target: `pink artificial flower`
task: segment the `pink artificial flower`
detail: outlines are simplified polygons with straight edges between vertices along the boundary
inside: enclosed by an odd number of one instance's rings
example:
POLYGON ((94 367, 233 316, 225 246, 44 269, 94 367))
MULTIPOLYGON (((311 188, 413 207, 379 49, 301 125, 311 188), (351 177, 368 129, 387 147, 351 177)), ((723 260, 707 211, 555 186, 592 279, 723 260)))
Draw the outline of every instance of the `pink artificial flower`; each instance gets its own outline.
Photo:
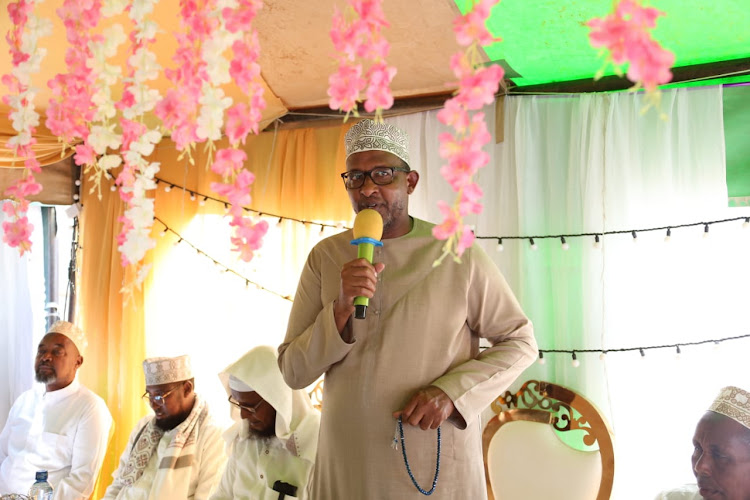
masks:
POLYGON ((455 234, 459 227, 460 223, 453 209, 448 204, 441 200, 440 199, 437 203, 439 209, 443 215, 444 219, 442 223, 433 227, 432 231, 434 238, 441 240, 446 240, 455 234))
POLYGON ((33 230, 34 225, 30 224, 27 217, 23 216, 13 221, 5 221, 2 223, 3 231, 3 242, 7 243, 10 247, 18 247, 21 255, 30 250, 32 245, 30 238, 33 230))
POLYGON ((251 130, 251 124, 249 119, 250 109, 246 103, 240 102, 229 108, 226 119, 225 131, 230 143, 233 147, 237 147, 240 142, 244 144, 247 136, 251 130))
POLYGON ((225 178, 232 176, 238 170, 242 167, 247 158, 246 153, 242 150, 231 148, 227 148, 217 151, 215 160, 211 167, 211 170, 225 178))
POLYGON ((366 81, 362 76, 362 67, 360 64, 354 65, 340 64, 337 73, 332 74, 329 78, 329 87, 327 92, 330 97, 329 103, 329 107, 334 110, 341 109, 342 111, 349 112, 356 109, 356 103, 361 90, 365 87, 366 81))
POLYGON ((74 158, 75 164, 81 166, 90 165, 94 165, 96 162, 96 155, 93 149, 90 145, 84 143, 75 146, 75 154, 74 158))
POLYGON ((485 46, 500 40, 500 39, 493 37, 486 27, 486 22, 489 17, 491 8, 500 0, 482 0, 474 4, 471 10, 464 15, 459 17, 454 20, 454 32, 456 35, 456 39, 461 46, 469 46, 475 43, 485 46))
POLYGON ((386 110, 392 107, 394 100, 390 88, 390 84, 397 71, 395 67, 389 67, 383 62, 373 64, 368 72, 369 82, 366 93, 366 100, 364 106, 367 112, 372 112, 378 110, 386 110))
POLYGON ((482 197, 483 193, 480 187, 476 183, 470 182, 465 185, 462 190, 459 198, 458 211, 460 216, 464 216, 472 213, 477 214, 481 213, 483 206, 478 200, 482 197))
POLYGON ((470 248, 473 243, 475 239, 475 236, 469 225, 464 225, 460 232, 460 235, 456 247, 456 256, 461 257, 466 249, 470 248))
POLYGON ((243 40, 236 40, 232 46, 233 58, 230 64, 230 74, 238 86, 246 92, 252 82, 260 76, 260 67, 256 61, 258 60, 258 46, 257 34, 254 33, 249 43, 243 40))
POLYGON ((462 106, 460 101, 456 98, 451 98, 445 102, 444 107, 438 112, 437 117, 440 122, 446 125, 454 128, 457 132, 462 133, 469 127, 469 116, 467 110, 462 106))
POLYGON ((492 65, 476 69, 473 74, 465 76, 459 83, 459 95, 456 97, 467 110, 477 110, 485 106, 493 103, 501 81, 504 75, 504 71, 502 67, 498 65, 492 65))

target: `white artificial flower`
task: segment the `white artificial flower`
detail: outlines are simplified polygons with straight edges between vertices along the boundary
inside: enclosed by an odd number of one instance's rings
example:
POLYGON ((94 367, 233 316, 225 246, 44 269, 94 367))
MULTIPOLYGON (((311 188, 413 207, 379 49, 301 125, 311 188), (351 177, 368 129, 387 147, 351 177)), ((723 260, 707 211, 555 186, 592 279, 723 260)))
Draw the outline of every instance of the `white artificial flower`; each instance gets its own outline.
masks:
POLYGON ((132 230, 127 233, 124 243, 118 247, 121 253, 126 256, 127 260, 132 263, 140 262, 148 251, 155 246, 155 241, 151 239, 149 235, 150 231, 136 230, 132 230))
POLYGON ((30 104, 10 113, 9 117, 11 118, 13 130, 20 131, 27 130, 32 127, 37 127, 39 124, 39 115, 35 110, 32 103, 30 104))
MULTIPOLYGON (((146 165, 141 167, 140 171, 143 176, 152 180, 160 170, 160 162, 151 162, 146 165)), ((155 188, 155 183, 154 186, 155 188)))
POLYGON ((29 144, 31 140, 31 135, 27 130, 23 130, 18 134, 12 137, 7 141, 6 145, 13 149, 18 148, 16 147, 24 146, 29 144))
POLYGON ((149 20, 145 20, 139 25, 139 29, 136 33, 136 40, 140 42, 154 39, 156 35, 159 31, 159 26, 156 22, 149 20))
POLYGON ((112 17, 123 13, 128 3, 128 0, 103 0, 101 10, 101 15, 107 18, 112 17))
POLYGON ((108 171, 115 168, 119 167, 122 162, 122 158, 116 154, 108 154, 100 157, 97 163, 99 169, 104 171, 108 171))
POLYGON ((119 46, 124 43, 127 39, 122 25, 118 23, 106 28, 103 32, 104 41, 103 46, 103 52, 106 58, 114 57, 117 53, 119 46))
POLYGON ((158 78, 161 67, 157 61, 156 55, 145 47, 140 47, 128 60, 128 64, 135 69, 134 77, 135 81, 145 81, 154 80, 158 78))
POLYGON ((122 136, 114 131, 115 123, 107 127, 100 125, 95 125, 91 127, 88 141, 94 150, 96 154, 101 155, 106 153, 107 148, 114 150, 120 147, 122 136))
POLYGON ((137 25, 142 23, 145 17, 151 13, 152 13, 155 2, 155 0, 133 0, 130 9, 130 17, 137 25))

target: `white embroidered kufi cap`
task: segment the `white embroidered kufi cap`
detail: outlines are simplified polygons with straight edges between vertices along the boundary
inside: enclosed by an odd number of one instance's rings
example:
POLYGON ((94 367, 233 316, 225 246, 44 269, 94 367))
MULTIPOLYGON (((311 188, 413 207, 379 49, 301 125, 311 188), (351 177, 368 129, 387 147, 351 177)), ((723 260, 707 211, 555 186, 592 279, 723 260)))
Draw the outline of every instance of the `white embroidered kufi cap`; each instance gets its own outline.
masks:
POLYGON ((368 119, 364 119, 353 126, 347 133, 345 137, 346 156, 347 158, 353 154, 366 151, 385 151, 394 154, 409 165, 408 138, 404 131, 393 125, 382 123, 377 123, 368 119))
POLYGON ((175 357, 161 357, 149 358, 143 361, 143 367, 146 381, 146 385, 159 385, 188 380, 193 378, 193 374, 190 357, 187 354, 175 357))
POLYGON ((59 333, 69 338, 76 346, 81 356, 83 356, 88 344, 84 333, 78 326, 66 321, 59 320, 53 323, 47 332, 47 334, 54 333, 59 333))
POLYGON ((709 408, 709 410, 726 416, 736 421, 750 430, 750 393, 734 386, 729 386, 723 388, 709 408))

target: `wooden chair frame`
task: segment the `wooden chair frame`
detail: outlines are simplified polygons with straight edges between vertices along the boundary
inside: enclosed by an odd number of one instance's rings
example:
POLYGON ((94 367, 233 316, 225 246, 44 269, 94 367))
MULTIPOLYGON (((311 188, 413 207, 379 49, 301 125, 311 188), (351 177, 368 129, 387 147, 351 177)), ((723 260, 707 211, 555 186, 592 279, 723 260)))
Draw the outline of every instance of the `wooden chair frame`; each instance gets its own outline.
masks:
POLYGON ((611 494, 614 476, 614 452, 611 431, 594 405, 578 394, 564 387, 543 381, 529 380, 514 394, 508 391, 494 401, 490 406, 496 415, 487 423, 483 432, 483 447, 485 474, 489 500, 496 500, 491 486, 487 460, 487 455, 490 443, 498 429, 509 422, 522 420, 551 425, 555 430, 562 431, 580 430, 584 432, 583 441, 588 447, 598 443, 601 460, 602 474, 597 500, 608 500, 611 494), (577 411, 580 417, 576 418, 573 410, 577 411))

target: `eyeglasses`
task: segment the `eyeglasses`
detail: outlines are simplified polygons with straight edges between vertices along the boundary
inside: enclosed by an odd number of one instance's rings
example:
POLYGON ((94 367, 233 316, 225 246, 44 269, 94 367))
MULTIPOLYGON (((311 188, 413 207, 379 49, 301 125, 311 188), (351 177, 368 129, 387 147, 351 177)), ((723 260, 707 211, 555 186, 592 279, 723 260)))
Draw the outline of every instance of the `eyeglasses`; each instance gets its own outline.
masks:
POLYGON ((410 168, 398 167, 378 167, 366 172, 357 170, 353 170, 340 174, 347 189, 357 189, 364 185, 367 176, 377 185, 387 185, 392 183, 394 179, 394 171, 410 172, 410 168))
POLYGON ((229 395, 228 402, 236 407, 241 410, 243 409, 251 413, 256 413, 261 404, 265 401, 262 399, 256 404, 251 406, 240 403, 236 401, 229 395))
POLYGON ((178 386, 162 394, 154 395, 149 394, 147 390, 142 396, 143 399, 148 401, 159 406, 165 406, 165 399, 173 392, 179 388, 178 386))

